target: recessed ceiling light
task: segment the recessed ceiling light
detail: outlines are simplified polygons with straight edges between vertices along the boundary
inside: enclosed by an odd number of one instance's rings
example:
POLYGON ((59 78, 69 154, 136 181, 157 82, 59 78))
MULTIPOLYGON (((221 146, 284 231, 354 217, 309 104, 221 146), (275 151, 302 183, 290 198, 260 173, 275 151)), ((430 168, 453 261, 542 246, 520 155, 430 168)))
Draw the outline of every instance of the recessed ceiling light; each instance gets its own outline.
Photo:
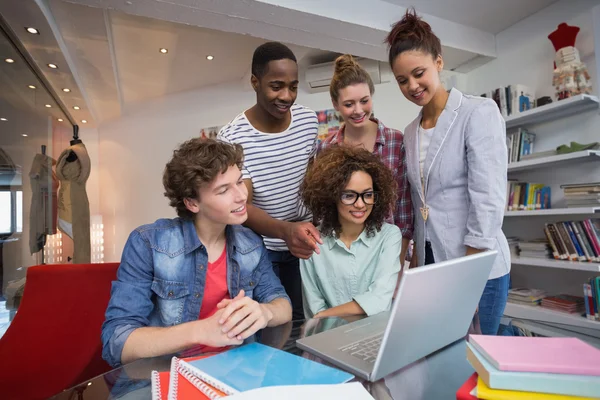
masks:
POLYGON ((163 54, 167 54, 168 53, 168 49, 164 48, 160 48, 159 51, 159 52, 163 54))
POLYGON ((63 88, 62 91, 66 93, 72 92, 71 91, 71 90, 67 88, 63 88))
POLYGON ((56 69, 59 67, 56 64, 50 63, 46 65, 48 66, 48 67, 52 69, 56 69))
POLYGON ((22 134, 23 137, 28 137, 28 135, 26 134, 22 134))
POLYGON ((28 88, 32 89, 36 89, 36 86, 32 85, 28 85, 28 88))
POLYGON ((49 104, 46 104, 45 107, 49 108, 53 107, 49 104))
POLYGON ((81 120, 82 123, 86 124, 87 122, 87 120, 81 120))
POLYGON ((80 110, 80 107, 78 106, 74 106, 73 109, 76 110, 80 110))
POLYGON ((63 122, 63 119, 61 118, 56 119, 60 122, 63 122))
POLYGON ((215 58, 211 55, 207 55, 206 58, 206 59, 210 61, 214 59, 215 58))
POLYGON ((10 63, 14 63, 14 59, 8 58, 7 59, 6 57, 5 62, 10 63))
POLYGON ((7 119, 3 117, 1 119, 0 117, 0 121, 7 121, 7 119))
POLYGON ((30 27, 26 27, 27 32, 31 33, 32 34, 39 34, 39 32, 36 28, 30 27))

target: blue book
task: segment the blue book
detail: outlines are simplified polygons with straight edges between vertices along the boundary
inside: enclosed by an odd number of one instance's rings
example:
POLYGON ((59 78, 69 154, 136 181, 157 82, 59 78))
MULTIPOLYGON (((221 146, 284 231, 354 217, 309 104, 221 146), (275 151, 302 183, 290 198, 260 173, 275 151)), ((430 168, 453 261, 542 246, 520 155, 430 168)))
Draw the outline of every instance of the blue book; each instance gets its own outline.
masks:
POLYGON ((230 395, 262 387, 289 385, 329 384, 338 384, 347 382, 355 377, 351 374, 280 350, 257 343, 253 343, 238 347, 210 357, 192 361, 180 360, 180 368, 223 392, 230 395))
POLYGON ((557 394, 572 396, 588 397, 597 398, 600 392, 600 376, 562 374, 531 372, 523 372, 501 371, 494 366, 469 343, 467 341, 467 359, 479 376, 488 387, 495 389, 542 393, 557 394))

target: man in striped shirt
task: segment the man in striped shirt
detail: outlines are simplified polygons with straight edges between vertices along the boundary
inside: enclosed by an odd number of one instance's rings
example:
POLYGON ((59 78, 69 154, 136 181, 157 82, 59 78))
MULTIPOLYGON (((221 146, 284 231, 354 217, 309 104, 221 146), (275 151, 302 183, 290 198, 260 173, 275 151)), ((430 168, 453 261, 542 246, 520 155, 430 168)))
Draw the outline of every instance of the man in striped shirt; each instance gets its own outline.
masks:
POLYGON ((298 85, 298 69, 295 56, 287 46, 277 42, 268 42, 258 47, 253 54, 251 83, 256 93, 257 104, 239 115, 221 129, 217 139, 239 144, 244 148, 243 178, 248 188, 248 218, 246 225, 263 236, 273 266, 292 302, 294 320, 303 318, 301 279, 298 258, 308 259, 314 252, 319 252, 318 244, 322 244, 318 230, 311 223, 312 216, 302 203, 298 190, 304 178, 309 161, 315 154, 318 123, 315 112, 295 103, 298 85))

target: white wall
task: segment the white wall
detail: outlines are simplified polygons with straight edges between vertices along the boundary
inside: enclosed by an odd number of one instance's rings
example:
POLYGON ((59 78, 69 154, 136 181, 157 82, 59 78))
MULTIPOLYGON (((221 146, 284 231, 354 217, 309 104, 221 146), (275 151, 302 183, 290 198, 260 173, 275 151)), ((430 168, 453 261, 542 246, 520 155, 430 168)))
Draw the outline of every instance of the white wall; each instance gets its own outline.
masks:
MULTIPOLYGON (((98 132, 100 167, 99 171, 100 193, 100 211, 104 219, 105 261, 118 261, 129 233, 139 225, 151 222, 158 218, 175 216, 174 212, 163 195, 162 172, 175 147, 187 139, 198 136, 201 128, 225 124, 242 111, 255 103, 255 93, 247 90, 248 85, 236 82, 170 96, 144 104, 115 121, 101 125, 98 132)), ((387 125, 402 130, 416 115, 418 108, 403 98, 395 82, 376 85, 375 104, 376 115, 387 125)), ((301 91, 296 102, 316 110, 332 108, 328 93, 309 93, 301 91)))

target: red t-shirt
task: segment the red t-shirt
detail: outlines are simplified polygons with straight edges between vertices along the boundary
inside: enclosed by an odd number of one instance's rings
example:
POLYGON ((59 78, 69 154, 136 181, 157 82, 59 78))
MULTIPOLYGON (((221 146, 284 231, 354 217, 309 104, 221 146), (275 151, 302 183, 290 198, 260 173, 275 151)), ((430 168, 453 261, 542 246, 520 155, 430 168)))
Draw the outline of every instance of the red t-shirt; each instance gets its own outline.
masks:
POLYGON ((228 299, 230 298, 227 285, 227 275, 226 248, 225 248, 219 258, 212 263, 208 263, 205 284, 204 294, 199 315, 200 320, 207 318, 215 314, 217 310, 216 305, 224 299, 228 299))
MULTIPOLYGON (((204 294, 199 315, 200 320, 205 319, 213 315, 217 312, 217 305, 221 300, 230 298, 227 285, 227 267, 226 246, 222 253, 218 259, 212 263, 208 263, 205 284, 204 294)), ((180 357, 187 357, 195 354, 222 351, 227 348, 217 348, 204 345, 199 345, 188 349, 180 353, 180 357)))

